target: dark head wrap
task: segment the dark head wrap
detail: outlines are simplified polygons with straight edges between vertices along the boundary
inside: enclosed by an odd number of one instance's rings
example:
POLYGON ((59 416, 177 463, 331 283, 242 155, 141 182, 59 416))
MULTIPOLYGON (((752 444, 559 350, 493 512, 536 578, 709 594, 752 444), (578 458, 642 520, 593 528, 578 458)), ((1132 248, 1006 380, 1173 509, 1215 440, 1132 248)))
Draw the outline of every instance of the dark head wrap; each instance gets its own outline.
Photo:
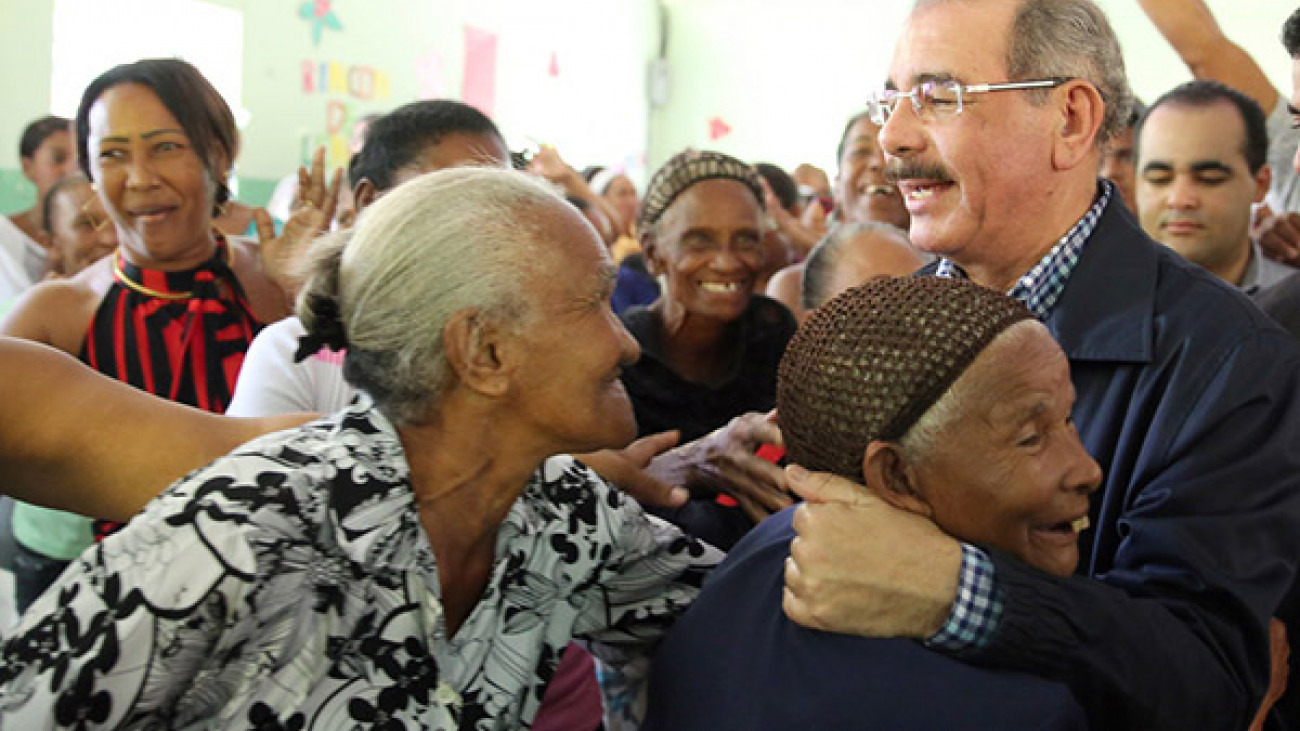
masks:
POLYGON ((1034 317, 1021 302, 965 280, 933 277, 905 277, 875 280, 842 293, 817 309, 792 338, 779 367, 777 399, 779 419, 790 459, 808 469, 826 471, 861 480, 863 455, 870 441, 898 441, 949 388, 995 337, 1016 323, 1034 317))
POLYGON ((753 193, 758 201, 760 208, 764 207, 763 193, 758 174, 749 164, 723 153, 688 149, 670 158, 651 178, 641 204, 638 219, 638 229, 644 231, 655 224, 678 196, 694 184, 709 179, 731 179, 746 185, 753 193))

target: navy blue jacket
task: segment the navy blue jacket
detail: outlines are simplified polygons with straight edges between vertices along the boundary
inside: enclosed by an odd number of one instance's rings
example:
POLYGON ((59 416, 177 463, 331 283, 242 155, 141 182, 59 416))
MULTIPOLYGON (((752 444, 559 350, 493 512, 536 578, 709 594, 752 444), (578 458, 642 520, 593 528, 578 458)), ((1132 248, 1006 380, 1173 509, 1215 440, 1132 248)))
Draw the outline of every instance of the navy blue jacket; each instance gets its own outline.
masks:
POLYGON ((870 639, 808 630, 789 621, 780 609, 784 566, 793 532, 790 523, 793 508, 765 520, 739 543, 707 581, 705 588, 657 651, 651 678, 648 717, 642 731, 839 729, 1050 730, 1085 729, 1085 714, 1064 685, 1024 674, 976 667, 928 650, 914 640, 870 639))
MULTIPOLYGON (((1006 614, 990 646, 967 657, 976 662, 1025 671, 1067 682, 1098 728, 1244 729, 1268 683, 1267 619, 1276 612, 1292 621, 1292 607, 1278 607, 1291 594, 1300 554, 1300 357, 1292 338, 1267 319, 1238 291, 1147 238, 1122 206, 1110 205, 1102 216, 1046 325, 1069 357, 1078 398, 1074 413, 1082 441, 1105 471, 1104 487, 1093 496, 1092 529, 1082 536, 1080 570, 1098 581, 1050 577, 1006 556, 995 555, 997 580, 1007 594, 1006 614)), ((1292 645, 1300 638, 1300 624, 1289 622, 1292 645)), ((1292 687, 1287 700, 1300 700, 1300 688, 1292 687)))

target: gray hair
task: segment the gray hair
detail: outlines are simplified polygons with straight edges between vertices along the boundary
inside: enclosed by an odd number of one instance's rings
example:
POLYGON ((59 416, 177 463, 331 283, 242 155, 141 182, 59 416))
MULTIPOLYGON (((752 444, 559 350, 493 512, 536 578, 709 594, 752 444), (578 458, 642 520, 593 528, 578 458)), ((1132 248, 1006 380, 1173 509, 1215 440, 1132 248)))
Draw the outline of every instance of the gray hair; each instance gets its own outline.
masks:
MULTIPOLYGON (((936 447, 943 432, 967 411, 972 392, 983 385, 967 377, 972 369, 968 368, 911 427, 898 441, 901 451, 908 462, 914 463, 927 457, 936 447)), ((1015 323, 997 335, 982 352, 987 352, 998 342, 1009 340, 1013 341, 1012 347, 1018 347, 1018 341, 1028 336, 1031 326, 1038 321, 1031 319, 1015 323)))
POLYGON ((532 315, 525 286, 545 248, 539 240, 540 213, 563 203, 553 190, 530 176, 512 171, 484 168, 456 168, 426 174, 394 189, 363 211, 351 235, 328 238, 316 247, 313 271, 299 300, 298 312, 310 334, 324 332, 327 345, 331 317, 341 326, 341 345, 345 345, 344 378, 370 395, 385 415, 396 423, 416 422, 428 416, 452 382, 441 334, 454 313, 467 310, 516 330, 527 326, 532 315))
MULTIPOLYGON (((1010 81, 1062 77, 1083 79, 1095 87, 1104 99, 1104 117, 1096 139, 1098 148, 1124 129, 1133 101, 1125 70, 1122 52, 1117 38, 1103 11, 1091 0, 1022 0, 1016 11, 1008 36, 1006 64, 1010 81)), ((1028 90, 1030 102, 1041 105, 1046 102, 1050 90, 1028 90)), ((949 2, 953 0, 916 0, 915 8, 949 2)))
POLYGON ((892 236, 910 244, 910 240, 906 231, 891 224, 875 221, 843 223, 836 225, 813 248, 806 259, 801 288, 800 307, 809 312, 823 304, 827 298, 826 284, 834 268, 844 244, 862 235, 873 234, 892 236))

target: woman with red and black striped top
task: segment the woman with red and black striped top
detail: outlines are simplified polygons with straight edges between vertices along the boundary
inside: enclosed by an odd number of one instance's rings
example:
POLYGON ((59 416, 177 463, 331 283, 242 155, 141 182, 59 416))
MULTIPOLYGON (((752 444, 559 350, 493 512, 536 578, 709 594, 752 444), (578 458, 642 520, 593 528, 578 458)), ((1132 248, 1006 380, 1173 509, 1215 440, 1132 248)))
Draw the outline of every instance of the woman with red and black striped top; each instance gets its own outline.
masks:
MULTIPOLYGON (((225 182, 237 150, 237 135, 231 110, 196 68, 181 60, 146 60, 115 67, 93 81, 84 93, 75 122, 81 165, 93 183, 119 239, 120 249, 71 279, 44 283, 24 295, 0 329, 5 334, 46 343, 76 356, 100 372, 156 395, 216 413, 225 412, 249 343, 261 326, 288 315, 288 297, 264 270, 258 247, 223 237, 213 229, 212 218, 230 195, 225 182)), ((73 522, 75 518, 46 515, 41 520, 73 522)), ((80 529, 64 527, 65 535, 88 531, 83 520, 80 529)), ((35 553, 63 561, 68 556, 53 556, 33 545, 35 553)))

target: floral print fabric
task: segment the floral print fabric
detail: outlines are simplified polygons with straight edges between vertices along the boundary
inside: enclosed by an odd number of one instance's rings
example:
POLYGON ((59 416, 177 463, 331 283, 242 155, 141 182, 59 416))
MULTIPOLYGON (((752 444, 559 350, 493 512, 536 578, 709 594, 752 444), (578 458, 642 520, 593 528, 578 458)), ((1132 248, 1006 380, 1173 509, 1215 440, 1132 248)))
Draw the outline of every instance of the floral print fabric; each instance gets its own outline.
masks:
POLYGON ((722 556, 651 516, 571 457, 552 457, 538 469, 499 530, 492 576, 483 595, 454 637, 447 637, 439 596, 438 566, 416 512, 406 460, 395 429, 364 399, 335 416, 257 440, 173 485, 122 531, 89 550, 31 609, 0 652, 0 728, 21 728, 490 729, 528 727, 564 647, 574 635, 614 649, 619 658, 653 644, 695 594, 701 578, 722 556))

